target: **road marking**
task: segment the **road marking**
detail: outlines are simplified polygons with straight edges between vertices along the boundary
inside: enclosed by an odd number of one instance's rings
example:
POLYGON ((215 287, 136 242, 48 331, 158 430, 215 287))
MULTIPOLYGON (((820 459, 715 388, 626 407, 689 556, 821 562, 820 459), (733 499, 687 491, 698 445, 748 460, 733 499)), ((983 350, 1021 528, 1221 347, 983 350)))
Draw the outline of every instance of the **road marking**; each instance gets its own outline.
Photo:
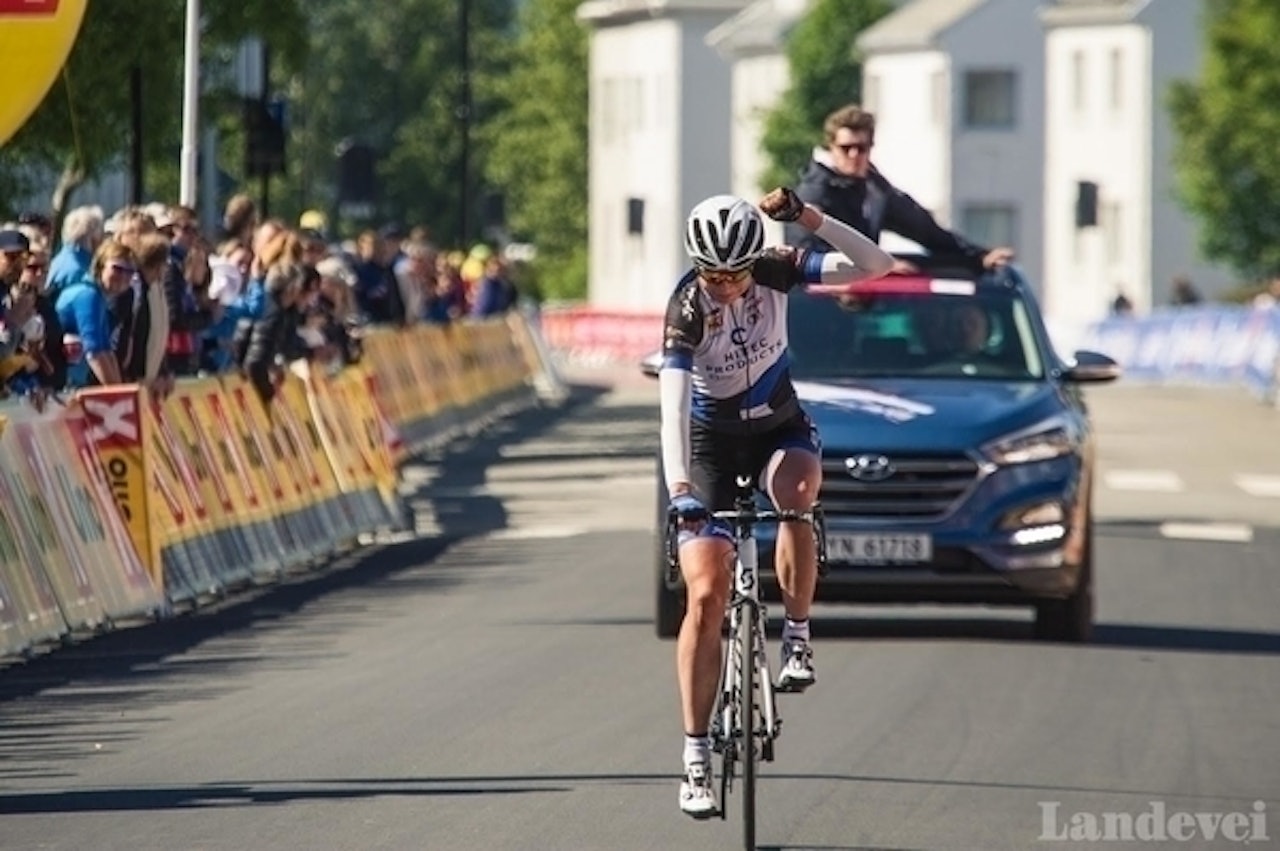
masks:
POLYGON ((1104 474, 1104 480, 1108 488, 1115 490, 1174 492, 1185 490, 1185 486, 1175 472, 1163 470, 1113 470, 1104 474))
POLYGON ((1232 478, 1235 484, 1251 496, 1267 498, 1280 498, 1280 476, 1273 475, 1237 474, 1232 478))
POLYGON ((1203 523, 1167 522, 1162 524, 1159 529, 1161 535, 1166 538, 1176 539, 1247 543, 1253 540, 1253 530, 1249 525, 1237 523, 1203 523))
POLYGON ((496 530, 488 536, 491 540, 528 540, 568 538, 586 534, 589 530, 583 527, 575 526, 536 525, 538 526, 513 527, 496 530))

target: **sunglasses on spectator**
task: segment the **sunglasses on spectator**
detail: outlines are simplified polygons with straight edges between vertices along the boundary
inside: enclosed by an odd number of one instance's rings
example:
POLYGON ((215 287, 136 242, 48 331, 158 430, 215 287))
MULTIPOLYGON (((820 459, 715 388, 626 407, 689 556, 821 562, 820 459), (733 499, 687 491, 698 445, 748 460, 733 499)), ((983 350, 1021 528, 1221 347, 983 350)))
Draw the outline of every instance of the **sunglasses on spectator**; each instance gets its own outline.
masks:
POLYGON ((45 271, 48 267, 48 263, 42 262, 28 262, 25 266, 25 271, 40 272, 45 271))
POLYGON ((751 269, 747 268, 739 271, 698 270, 699 277, 709 286, 715 287, 737 285, 745 281, 749 277, 751 269))
POLYGON ((113 271, 124 273, 131 275, 135 274, 137 270, 134 266, 120 263, 110 263, 109 268, 113 271))
POLYGON ((868 153, 871 149, 872 145, 866 142, 853 142, 855 143, 842 144, 836 143, 835 147, 842 151, 847 156, 855 152, 862 154, 868 153))

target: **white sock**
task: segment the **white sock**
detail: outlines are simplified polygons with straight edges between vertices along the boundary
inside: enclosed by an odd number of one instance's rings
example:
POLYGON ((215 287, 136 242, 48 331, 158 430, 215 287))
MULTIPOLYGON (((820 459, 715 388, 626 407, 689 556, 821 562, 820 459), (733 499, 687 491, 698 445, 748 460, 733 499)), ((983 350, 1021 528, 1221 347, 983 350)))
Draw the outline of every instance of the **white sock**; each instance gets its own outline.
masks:
POLYGON ((795 620, 788 616, 784 620, 784 626, 782 632, 782 640, 785 642, 791 640, 798 639, 808 643, 810 639, 810 632, 809 619, 795 620))
POLYGON ((710 741, 708 736, 692 736, 686 734, 684 739, 683 760, 685 766, 695 763, 708 763, 710 759, 710 741))

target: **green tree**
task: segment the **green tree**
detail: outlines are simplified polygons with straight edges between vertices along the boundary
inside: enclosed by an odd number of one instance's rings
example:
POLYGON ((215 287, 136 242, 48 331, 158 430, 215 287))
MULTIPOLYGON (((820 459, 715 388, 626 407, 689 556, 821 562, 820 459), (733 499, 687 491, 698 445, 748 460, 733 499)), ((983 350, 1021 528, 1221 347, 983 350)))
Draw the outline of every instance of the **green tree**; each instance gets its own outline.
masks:
MULTIPOLYGON (((62 74, 33 116, 5 147, 0 169, 0 200, 30 195, 43 189, 51 189, 51 207, 57 215, 68 206, 72 192, 85 181, 121 163, 130 140, 130 74, 135 65, 143 71, 144 164, 149 172, 176 174, 181 134, 182 73, 184 4, 149 0, 111 0, 89 3, 82 26, 62 74), (56 188, 39 184, 49 172, 59 175, 56 188)), ((259 34, 279 49, 285 61, 297 63, 305 51, 304 30, 297 0, 206 0, 203 51, 222 51, 248 34, 259 34)))
POLYGON ((771 162, 761 177, 760 189, 765 190, 781 184, 792 184, 809 158, 814 145, 822 143, 822 122, 830 112, 846 104, 859 102, 861 98, 862 59, 854 45, 858 34, 895 8, 889 0, 813 0, 812 6, 788 35, 786 48, 790 77, 790 85, 765 119, 762 144, 771 162))
POLYGON ((1275 153, 1280 132, 1280 47, 1280 6, 1272 0, 1217 0, 1207 6, 1206 48, 1199 80, 1174 84, 1168 101, 1177 135, 1175 159, 1181 197, 1189 210, 1200 220, 1201 250, 1209 258, 1223 262, 1245 275, 1263 277, 1280 275, 1280 157, 1275 153))
POLYGON ((495 81, 494 95, 506 107, 486 124, 483 134, 489 151, 484 174, 504 192, 509 223, 514 235, 536 245, 538 253, 534 267, 540 291, 547 296, 570 299, 583 298, 587 291, 588 83, 588 32, 574 19, 579 0, 529 0, 521 11, 519 33, 515 43, 510 74, 495 81))
MULTIPOLYGON (((380 194, 375 220, 388 219, 428 227, 438 242, 449 243, 462 232, 459 168, 465 127, 462 115, 462 62, 458 0, 383 0, 372 15, 367 0, 315 0, 310 6, 311 61, 303 72, 286 84, 295 101, 296 131, 293 136, 290 177, 299 206, 336 210, 336 146, 346 139, 371 146, 378 154, 380 194)), ((474 127, 493 113, 489 79, 504 74, 512 13, 511 0, 469 0, 472 106, 470 120, 474 127)), ((478 132, 471 132, 470 171, 477 174, 485 153, 478 132)), ((483 187, 472 178, 469 203, 482 195, 483 187)), ((476 204, 470 203, 472 227, 478 219, 476 204)), ((376 222, 348 222, 347 228, 376 222)))

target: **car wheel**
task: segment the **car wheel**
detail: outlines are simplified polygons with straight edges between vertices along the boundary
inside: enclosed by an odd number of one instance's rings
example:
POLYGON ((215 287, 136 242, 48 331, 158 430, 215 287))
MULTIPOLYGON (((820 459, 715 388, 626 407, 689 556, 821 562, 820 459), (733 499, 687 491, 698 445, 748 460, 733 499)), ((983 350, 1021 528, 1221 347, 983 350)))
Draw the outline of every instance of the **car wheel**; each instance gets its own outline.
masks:
POLYGON ((1091 517, 1083 562, 1080 566, 1078 581, 1074 592, 1065 599, 1041 601, 1036 607, 1035 636, 1039 640, 1070 643, 1087 643, 1092 637, 1094 617, 1094 544, 1091 517))
POLYGON ((656 600, 655 611, 655 630, 658 637, 664 639, 674 638, 678 635, 685 614, 686 598, 683 583, 679 583, 677 588, 669 588, 667 580, 667 561, 663 536, 659 535, 657 541, 655 559, 656 568, 655 573, 656 600))

